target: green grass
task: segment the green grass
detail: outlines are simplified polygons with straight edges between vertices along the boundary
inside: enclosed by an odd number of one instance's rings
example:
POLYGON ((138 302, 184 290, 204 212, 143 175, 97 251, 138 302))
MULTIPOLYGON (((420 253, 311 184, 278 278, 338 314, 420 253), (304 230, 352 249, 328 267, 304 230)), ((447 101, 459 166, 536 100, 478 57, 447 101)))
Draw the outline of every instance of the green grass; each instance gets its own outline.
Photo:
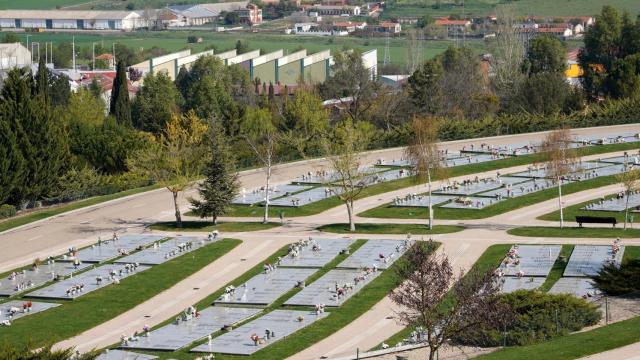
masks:
POLYGON ((198 232, 210 232, 214 230, 229 232, 245 232, 265 230, 280 226, 282 224, 271 222, 266 224, 259 222, 220 222, 216 225, 210 222, 204 221, 182 221, 182 227, 177 227, 176 222, 172 221, 173 222, 161 222, 150 225, 150 229, 162 231, 187 232, 191 231, 198 232))
POLYGON ((614 238, 618 237, 623 238, 640 238, 640 229, 629 229, 625 230, 620 228, 611 228, 565 227, 561 229, 558 227, 521 227, 507 230, 507 232, 512 235, 530 237, 542 237, 575 238, 614 238))
POLYGON ((634 259, 640 259, 640 246, 625 246, 625 251, 623 257, 623 261, 634 259))
POLYGON ((537 358, 540 356, 546 360, 565 360, 574 359, 593 354, 625 346, 640 341, 640 317, 633 318, 602 327, 589 331, 576 333, 533 345, 518 347, 505 348, 489 354, 478 357, 477 359, 490 360, 517 360, 531 358, 537 358))
MULTIPOLYGON (((558 191, 556 187, 547 189, 518 197, 505 200, 486 207, 482 209, 463 209, 434 207, 434 217, 438 219, 480 219, 494 216, 557 197, 558 191)), ((428 208, 402 207, 396 207, 389 204, 384 205, 371 209, 358 215, 362 217, 385 218, 425 218, 428 213, 428 208)), ((564 195, 613 184, 617 182, 615 176, 604 176, 597 178, 563 185, 562 191, 564 195)))
MULTIPOLYGON (((564 219, 570 221, 574 221, 576 216, 592 216, 615 217, 618 223, 618 226, 623 226, 625 216, 624 211, 598 211, 580 210, 585 206, 600 200, 600 198, 590 200, 564 208, 563 211, 564 219)), ((560 217, 559 210, 540 216, 537 219, 553 221, 559 221, 560 217)), ((629 222, 632 223, 635 219, 635 215, 638 215, 630 211, 629 214, 629 222)), ((611 194, 605 197, 606 200, 616 196, 618 194, 611 194)), ((584 225, 589 227, 589 224, 584 225)))
POLYGON ((102 203, 108 201, 136 194, 160 188, 156 185, 150 185, 152 186, 143 187, 107 195, 98 196, 75 202, 64 205, 42 210, 37 210, 28 214, 23 215, 0 221, 0 232, 4 231, 36 221, 58 215, 63 213, 82 208, 102 203))
POLYGON ((554 284, 561 278, 563 274, 569 259, 574 248, 574 245, 562 245, 562 247, 559 256, 554 263, 549 273, 546 278, 545 282, 540 286, 539 290, 545 292, 549 291, 554 284))
MULTIPOLYGON (((464 227, 451 225, 435 225, 432 230, 429 230, 428 226, 424 224, 372 224, 363 223, 359 224, 356 224, 356 231, 353 233, 370 234, 412 234, 419 235, 442 234, 458 232, 464 230, 464 227)), ((317 230, 334 233, 351 233, 349 230, 349 224, 340 223, 342 224, 329 224, 318 227, 317 230)))
POLYGON ((122 280, 119 285, 111 285, 87 294, 72 301, 64 302, 62 306, 16 320, 11 327, 2 330, 2 336, 3 340, 19 345, 27 344, 31 347, 37 347, 50 343, 54 343, 72 337, 107 321, 131 309, 167 289, 216 260, 240 244, 241 240, 229 239, 224 239, 197 250, 122 280))
MULTIPOLYGON (((475 263, 472 267, 481 272, 486 272, 491 270, 497 268, 507 252, 508 252, 512 245, 508 244, 499 244, 488 247, 475 263)), ((414 326, 408 326, 398 332, 385 340, 383 342, 392 347, 407 338, 409 338, 411 333, 415 328, 414 326)), ((382 343, 369 350, 380 350, 382 347, 382 343)))

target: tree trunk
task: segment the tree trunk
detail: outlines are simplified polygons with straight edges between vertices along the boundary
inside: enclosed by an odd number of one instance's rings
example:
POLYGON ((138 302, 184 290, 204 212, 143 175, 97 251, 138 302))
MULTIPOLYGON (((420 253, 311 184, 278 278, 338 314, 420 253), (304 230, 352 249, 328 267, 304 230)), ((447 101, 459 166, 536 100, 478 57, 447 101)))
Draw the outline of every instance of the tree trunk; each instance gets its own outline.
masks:
POLYGON ((429 355, 429 360, 434 360, 437 352, 439 350, 436 348, 430 348, 429 355))
POLYGON ((353 220, 353 202, 350 200, 349 199, 346 203, 347 208, 348 212, 349 224, 350 231, 353 232, 356 230, 354 221, 353 220))
POLYGON ((628 217, 628 208, 630 193, 629 191, 626 192, 625 207, 625 211, 624 228, 622 229, 626 230, 627 229, 628 217))
POLYGON ((180 192, 174 191, 176 192, 172 192, 173 196, 174 205, 175 211, 176 225, 178 228, 182 228, 182 222, 180 210, 178 204, 178 193, 180 192))
POLYGON ((558 182, 558 190, 559 198, 558 196, 560 215, 560 228, 562 229, 564 224, 563 209, 562 200, 561 181, 560 177, 557 178, 558 182))
POLYGON ((269 201, 271 170, 271 164, 270 160, 267 166, 266 188, 265 191, 265 210, 263 218, 263 224, 268 224, 269 220, 269 201))
POLYGON ((429 225, 429 230, 433 230, 433 217, 432 196, 432 184, 431 179, 430 172, 431 171, 427 170, 428 184, 428 200, 429 222, 428 227, 429 225))
POLYGON ((214 215, 212 218, 213 225, 217 225, 217 216, 214 215))

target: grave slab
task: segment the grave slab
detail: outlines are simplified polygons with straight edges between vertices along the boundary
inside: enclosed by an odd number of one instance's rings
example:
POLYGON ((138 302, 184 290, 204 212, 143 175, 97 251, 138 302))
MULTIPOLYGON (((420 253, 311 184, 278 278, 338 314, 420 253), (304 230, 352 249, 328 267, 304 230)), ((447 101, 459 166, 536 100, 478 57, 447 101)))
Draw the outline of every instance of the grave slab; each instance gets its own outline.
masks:
POLYGON ((31 307, 30 311, 26 311, 24 305, 29 302, 26 300, 24 301, 11 301, 4 303, 0 304, 0 321, 9 320, 14 320, 31 315, 59 306, 60 304, 55 303, 37 302, 31 302, 31 307), (11 317, 11 310, 15 311, 11 317))
POLYGON ((148 336, 140 336, 137 341, 130 341, 128 345, 122 345, 121 348, 166 351, 175 351, 204 338, 220 330, 225 326, 230 326, 247 319, 259 313, 262 310, 253 308, 238 308, 213 306, 201 311, 199 318, 186 321, 174 322, 150 332, 148 336))
POLYGON ((592 280, 588 278, 572 278, 562 277, 553 285, 549 291, 549 293, 556 294, 561 294, 566 293, 571 294, 579 298, 590 299, 595 300, 594 296, 600 292, 593 286, 592 280))
MULTIPOLYGON (((580 209, 584 210, 595 211, 608 211, 619 212, 625 210, 625 205, 627 204, 626 197, 620 198, 613 198, 602 201, 600 201, 589 204, 588 205, 580 209)), ((638 207, 640 207, 640 194, 633 194, 629 197, 628 206, 630 211, 638 211, 638 207)))
POLYGON ((500 292, 505 293, 510 293, 519 290, 534 290, 541 286, 545 282, 546 278, 542 277, 524 277, 520 278, 508 276, 503 276, 498 280, 500 285, 500 292))
MULTIPOLYGON (((121 255, 120 251, 123 250, 127 252, 131 252, 137 248, 146 246, 156 241, 159 241, 167 237, 163 235, 139 234, 128 234, 122 236, 117 240, 107 239, 109 240, 103 240, 91 246, 78 251, 77 257, 81 262, 100 263, 113 259, 121 255)), ((73 260, 73 258, 65 256, 64 255, 61 260, 73 260)))
POLYGON ((108 264, 87 271, 78 275, 50 285, 32 292, 27 297, 69 300, 74 299, 114 283, 110 278, 112 272, 115 272, 116 276, 121 280, 127 277, 137 274, 150 268, 149 266, 141 265, 135 270, 127 272, 124 265, 120 264, 108 264), (84 285, 83 291, 77 291, 74 293, 67 293, 67 289, 84 285), (101 282, 96 281, 98 277, 102 278, 101 282))
POLYGON ((337 266, 339 268, 345 268, 358 269, 376 266, 380 269, 385 269, 389 267, 400 257, 407 251, 411 244, 411 241, 401 240, 368 240, 359 248, 337 266), (381 254, 384 258, 380 256, 381 254))
POLYGON ((624 246, 620 246, 620 249, 614 257, 611 246, 601 245, 576 245, 569 259, 569 261, 565 269, 563 276, 568 277, 588 277, 596 275, 605 264, 610 263, 619 265, 623 257, 625 248, 624 246))
MULTIPOLYGON (((425 194, 415 195, 417 194, 411 194, 401 198, 396 198, 391 204, 391 206, 396 207, 428 207, 429 203, 429 197, 425 194)), ((432 194, 431 198, 432 206, 438 205, 448 201, 454 198, 453 196, 434 195, 432 194)))
POLYGON ((484 196, 464 196, 455 198, 450 202, 440 206, 443 208, 466 209, 472 209, 479 210, 505 200, 504 198, 498 199, 493 198, 484 196))
MULTIPOLYGON (((255 189, 250 191, 246 191, 243 189, 240 193, 232 202, 233 204, 250 205, 263 202, 265 201, 266 193, 265 189, 255 189)), ((279 197, 286 196, 291 193, 296 193, 310 188, 310 186, 295 185, 289 184, 284 185, 277 185, 270 189, 269 193, 270 195, 270 200, 274 199, 279 197)))
POLYGON ((335 269, 330 271, 309 285, 285 302, 285 305, 314 306, 318 304, 324 304, 327 306, 336 307, 341 305, 379 275, 381 271, 371 272, 368 273, 363 271, 351 269, 335 269), (336 288, 342 288, 345 294, 338 297, 336 288), (358 283, 356 284, 355 278, 358 278, 358 283))
POLYGON ((270 201, 270 205, 288 207, 295 207, 307 205, 312 203, 332 197, 343 192, 342 188, 338 187, 317 187, 294 195, 286 196, 270 201))
POLYGON ((188 236, 181 236, 166 241, 153 246, 117 260, 114 262, 123 264, 132 263, 147 265, 158 265, 180 256, 184 255, 213 243, 213 241, 209 241, 206 237, 188 236))
POLYGON ((73 264, 66 262, 57 262, 55 261, 49 264, 42 264, 36 269, 29 269, 15 273, 15 278, 10 275, 0 280, 0 296, 12 296, 21 292, 38 287, 50 281, 52 281, 55 275, 64 277, 76 272, 83 270, 93 265, 86 263, 82 263, 76 268, 73 264))
POLYGON ((96 360, 151 360, 159 358, 153 355, 143 354, 114 349, 110 350, 107 350, 96 358, 96 360))
POLYGON ((349 239, 342 238, 336 239, 319 239, 313 238, 312 242, 316 244, 321 249, 316 251, 313 250, 313 244, 309 243, 307 246, 303 246, 296 257, 289 255, 281 259, 280 267, 322 267, 332 260, 353 242, 349 239))
POLYGON ((304 280, 318 270, 311 268, 277 268, 276 270, 266 274, 262 273, 255 276, 249 280, 244 284, 237 286, 234 293, 223 294, 214 304, 233 304, 256 305, 268 305, 296 286, 297 282, 304 280))
POLYGON ((516 261, 507 257, 503 261, 500 268, 506 276, 515 276, 519 271, 523 272, 525 278, 538 276, 547 277, 561 251, 561 245, 517 245, 517 247, 511 247, 517 249, 517 259, 520 263, 516 265, 516 261))
POLYGON ((318 320, 329 315, 325 313, 318 315, 312 312, 306 311, 282 310, 276 310, 241 326, 212 340, 211 344, 206 343, 192 349, 191 352, 199 352, 244 355, 250 355, 308 326, 318 320), (254 334, 260 337, 260 339, 266 338, 265 332, 268 328, 275 335, 269 339, 264 339, 265 343, 256 345, 251 338, 254 334))

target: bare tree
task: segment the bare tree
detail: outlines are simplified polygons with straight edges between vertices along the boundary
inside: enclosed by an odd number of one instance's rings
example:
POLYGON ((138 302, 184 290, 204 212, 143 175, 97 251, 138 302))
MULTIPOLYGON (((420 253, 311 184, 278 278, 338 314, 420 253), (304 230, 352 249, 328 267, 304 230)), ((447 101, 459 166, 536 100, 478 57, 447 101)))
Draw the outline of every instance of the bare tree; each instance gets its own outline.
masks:
POLYGON ((427 182, 428 192, 429 229, 433 228, 432 186, 432 177, 437 174, 438 176, 444 174, 444 169, 441 165, 441 156, 437 144, 438 138, 439 120, 435 118, 414 118, 411 127, 412 133, 410 145, 405 150, 406 156, 414 165, 415 171, 417 176, 416 178, 419 183, 427 182))
POLYGON ((398 314, 403 325, 421 327, 424 331, 424 339, 429 347, 429 360, 433 360, 439 349, 448 345, 448 339, 454 338, 474 328, 482 326, 496 326, 504 318, 505 308, 496 296, 500 290, 492 272, 481 273, 473 268, 465 277, 462 271, 456 275, 448 258, 444 253, 439 255, 433 254, 436 246, 432 244, 416 243, 405 255, 406 260, 400 263, 397 268, 398 276, 406 280, 390 294, 391 299, 403 309, 398 314))
POLYGON ((542 157, 546 171, 546 175, 554 180, 558 187, 558 200, 560 215, 560 228, 563 228, 564 224, 562 196, 562 183, 565 178, 572 173, 579 170, 579 161, 576 151, 569 146, 572 140, 569 129, 563 128, 551 132, 547 135, 545 140, 542 145, 542 157))
POLYGON ((640 189, 640 169, 627 170, 627 166, 625 163, 625 170, 623 173, 616 175, 616 180, 621 183, 624 187, 625 197, 625 210, 624 229, 626 230, 628 222, 629 206, 629 199, 632 194, 640 189))
POLYGON ((366 186, 368 175, 361 167, 361 152, 366 150, 371 137, 371 125, 365 121, 355 125, 347 119, 335 129, 335 133, 333 137, 327 138, 323 147, 328 161, 330 165, 330 173, 326 176, 324 181, 327 188, 331 189, 340 200, 345 203, 347 208, 350 231, 355 231, 355 224, 353 219, 354 213, 354 203, 366 186))
POLYGON ((424 29, 417 29, 409 30, 407 33, 408 44, 407 51, 407 70, 409 75, 413 74, 417 68, 421 65, 423 55, 422 42, 424 39, 424 29))

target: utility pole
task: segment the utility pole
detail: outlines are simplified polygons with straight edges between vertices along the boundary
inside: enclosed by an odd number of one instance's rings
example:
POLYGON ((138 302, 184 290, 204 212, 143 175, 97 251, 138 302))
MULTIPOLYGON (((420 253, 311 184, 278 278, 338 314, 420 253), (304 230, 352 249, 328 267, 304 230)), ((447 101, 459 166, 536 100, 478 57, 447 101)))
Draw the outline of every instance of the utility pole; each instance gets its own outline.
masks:
MULTIPOLYGON (((32 35, 27 34, 26 37, 26 47, 28 51, 29 49, 29 37, 32 35)), ((32 63, 32 59, 33 53, 31 53, 30 60, 30 64, 32 63)))
POLYGON ((112 63, 113 65, 113 69, 115 69, 116 60, 115 43, 112 43, 112 55, 113 59, 112 63))
POLYGON ((75 44, 75 36, 72 36, 72 58, 73 70, 76 71, 76 61, 75 44))
POLYGON ((390 39, 390 33, 388 32, 386 33, 385 46, 385 51, 384 56, 383 65, 386 66, 390 64, 390 39))

